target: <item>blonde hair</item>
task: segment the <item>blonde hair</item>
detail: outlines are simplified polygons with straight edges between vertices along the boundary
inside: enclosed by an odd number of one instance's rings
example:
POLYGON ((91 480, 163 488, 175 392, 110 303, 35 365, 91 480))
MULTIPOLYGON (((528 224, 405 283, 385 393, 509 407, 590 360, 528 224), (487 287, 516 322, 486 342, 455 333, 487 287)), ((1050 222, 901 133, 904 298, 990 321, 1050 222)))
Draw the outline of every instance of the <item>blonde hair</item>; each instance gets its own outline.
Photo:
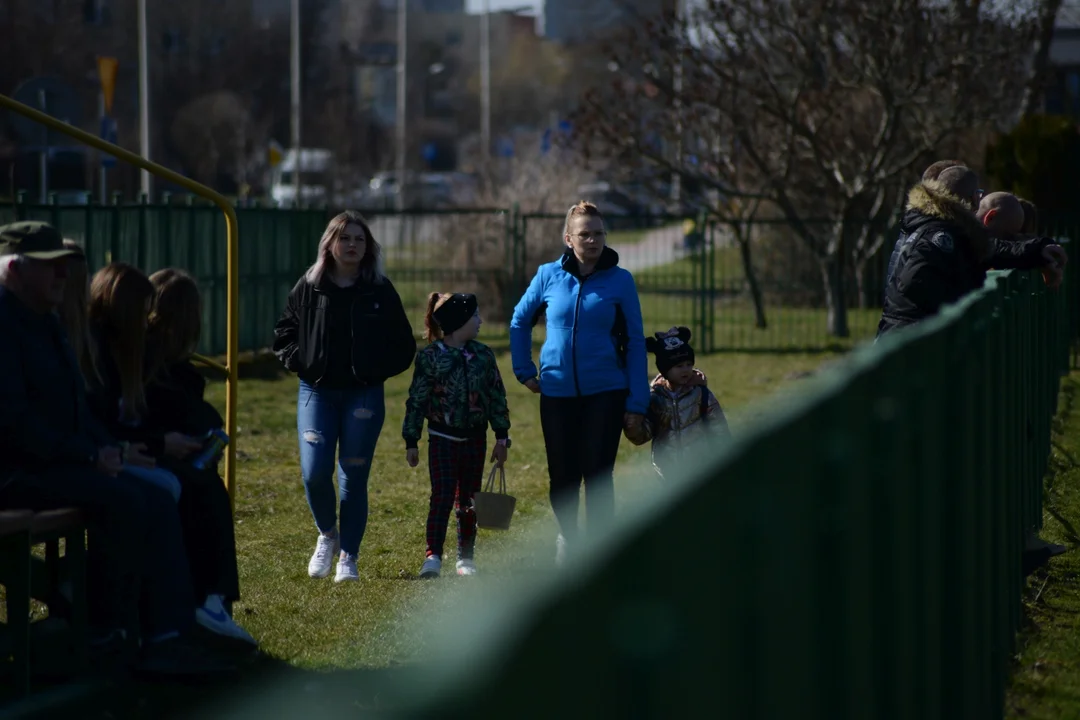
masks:
POLYGON ((333 269, 334 263, 332 247, 349 224, 356 224, 362 227, 365 234, 366 244, 364 255, 360 262, 358 279, 362 282, 372 284, 380 284, 385 277, 383 272, 381 246, 375 239, 365 218, 357 210, 346 210, 330 220, 319 242, 317 259, 310 267, 305 274, 307 281, 313 284, 318 284, 324 279, 326 272, 333 269))
POLYGON ((563 234, 564 238, 569 235, 569 223, 573 217, 579 216, 603 218, 602 214, 596 205, 586 200, 581 200, 569 208, 565 216, 564 229, 563 234))
POLYGON ((434 312, 446 302, 452 298, 454 294, 446 293, 432 292, 428 298, 424 320, 424 326, 425 328, 424 337, 429 343, 443 338, 443 333, 438 323, 434 317, 434 312))
POLYGON ((94 357, 93 339, 88 330, 88 314, 90 283, 89 268, 84 250, 76 241, 64 239, 63 244, 66 249, 78 251, 76 255, 70 256, 63 300, 57 309, 60 321, 65 330, 84 381, 88 384, 101 382, 94 357))

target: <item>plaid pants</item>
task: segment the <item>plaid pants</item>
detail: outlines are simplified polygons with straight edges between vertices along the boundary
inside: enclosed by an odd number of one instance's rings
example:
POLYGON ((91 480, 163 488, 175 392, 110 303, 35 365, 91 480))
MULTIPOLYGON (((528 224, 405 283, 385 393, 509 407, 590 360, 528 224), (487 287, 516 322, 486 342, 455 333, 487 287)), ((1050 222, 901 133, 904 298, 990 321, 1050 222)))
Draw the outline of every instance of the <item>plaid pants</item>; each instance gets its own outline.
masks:
POLYGON ((458 550, 460 559, 472 559, 477 531, 476 517, 473 502, 474 494, 481 489, 486 459, 486 438, 474 438, 461 441, 454 441, 436 436, 429 436, 429 465, 432 488, 427 526, 427 554, 442 556, 450 513, 456 502, 458 525, 458 550))

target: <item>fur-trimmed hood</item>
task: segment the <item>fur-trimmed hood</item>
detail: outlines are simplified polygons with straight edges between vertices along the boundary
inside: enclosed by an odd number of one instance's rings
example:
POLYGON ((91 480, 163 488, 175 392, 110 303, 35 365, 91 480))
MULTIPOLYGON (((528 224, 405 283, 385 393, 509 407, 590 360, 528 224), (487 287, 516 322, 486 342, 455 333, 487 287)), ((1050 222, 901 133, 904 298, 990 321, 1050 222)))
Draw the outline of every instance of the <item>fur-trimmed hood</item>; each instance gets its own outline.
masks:
POLYGON ((942 184, 935 180, 919 182, 909 191, 905 217, 903 223, 908 232, 913 232, 923 225, 932 222, 943 223, 951 226, 956 232, 955 242, 968 242, 977 260, 982 261, 988 256, 991 246, 989 236, 985 227, 979 222, 974 213, 960 198, 952 193, 942 184))

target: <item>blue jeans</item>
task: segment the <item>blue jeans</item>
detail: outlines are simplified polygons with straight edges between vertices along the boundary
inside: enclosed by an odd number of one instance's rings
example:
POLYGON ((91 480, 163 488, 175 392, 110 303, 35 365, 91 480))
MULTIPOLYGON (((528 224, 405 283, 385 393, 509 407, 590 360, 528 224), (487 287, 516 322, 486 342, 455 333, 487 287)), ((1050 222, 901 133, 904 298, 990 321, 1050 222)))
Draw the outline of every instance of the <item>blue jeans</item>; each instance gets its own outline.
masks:
POLYGON ((152 468, 145 468, 125 464, 123 472, 167 491, 172 497, 175 502, 179 500, 181 492, 181 486, 177 477, 167 470, 158 467, 152 468))
POLYGON ((334 492, 333 477, 336 455, 340 449, 337 465, 340 502, 340 540, 342 552, 356 555, 366 528, 368 509, 367 485, 375 447, 385 419, 384 389, 382 385, 344 390, 315 388, 301 380, 297 416, 302 476, 309 506, 318 529, 324 533, 332 532, 337 525, 337 499, 334 492))

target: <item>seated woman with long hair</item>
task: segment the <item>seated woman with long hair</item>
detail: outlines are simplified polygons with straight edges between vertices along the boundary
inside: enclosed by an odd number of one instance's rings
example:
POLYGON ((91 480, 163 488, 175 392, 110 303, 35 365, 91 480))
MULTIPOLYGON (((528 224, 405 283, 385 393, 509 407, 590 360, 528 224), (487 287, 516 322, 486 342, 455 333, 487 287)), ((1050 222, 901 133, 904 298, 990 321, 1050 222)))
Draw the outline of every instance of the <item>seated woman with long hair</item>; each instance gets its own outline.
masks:
MULTIPOLYGON (((195 280, 181 269, 164 269, 149 277, 154 291, 146 342, 147 422, 153 427, 199 440, 225 425, 221 416, 204 398, 206 381, 191 361, 201 335, 201 299, 195 280)), ((231 501, 215 464, 197 470, 188 460, 165 456, 160 464, 178 475, 183 488, 179 507, 187 544, 196 598, 206 598, 205 605, 197 610, 197 621, 216 632, 254 644, 255 640, 231 618, 228 609, 239 596, 239 582, 231 501)))
MULTIPOLYGON (((177 480, 179 510, 196 599, 201 605, 194 610, 197 622, 209 630, 223 636, 254 643, 253 639, 233 621, 223 604, 238 593, 231 587, 208 589, 198 581, 206 576, 205 567, 231 562, 235 574, 235 555, 223 559, 218 552, 207 554, 208 537, 217 538, 222 531, 215 512, 223 490, 222 483, 207 481, 204 473, 189 465, 191 458, 202 446, 203 442, 159 422, 160 416, 151 415, 145 359, 147 348, 148 321, 154 297, 154 286, 140 270, 123 263, 112 263, 96 273, 91 283, 89 309, 90 335, 98 381, 89 387, 91 408, 116 438, 129 443, 129 451, 148 456, 154 470, 177 480)), ((225 513, 231 513, 228 496, 224 493, 225 513)), ((232 531, 230 514, 228 532, 232 531)))
MULTIPOLYGON (((97 344, 89 322, 89 307, 90 287, 87 259, 81 245, 69 239, 64 239, 65 248, 78 251, 78 255, 70 257, 63 302, 58 308, 58 315, 71 347, 73 357, 86 386, 91 409, 110 432, 116 432, 119 428, 107 412, 95 404, 102 399, 97 391, 104 385, 97 363, 97 344)), ((124 450, 125 460, 125 472, 142 480, 156 485, 169 492, 175 500, 180 496, 180 483, 172 473, 157 467, 144 435, 131 428, 123 428, 123 432, 116 433, 112 436, 128 444, 124 450)))

